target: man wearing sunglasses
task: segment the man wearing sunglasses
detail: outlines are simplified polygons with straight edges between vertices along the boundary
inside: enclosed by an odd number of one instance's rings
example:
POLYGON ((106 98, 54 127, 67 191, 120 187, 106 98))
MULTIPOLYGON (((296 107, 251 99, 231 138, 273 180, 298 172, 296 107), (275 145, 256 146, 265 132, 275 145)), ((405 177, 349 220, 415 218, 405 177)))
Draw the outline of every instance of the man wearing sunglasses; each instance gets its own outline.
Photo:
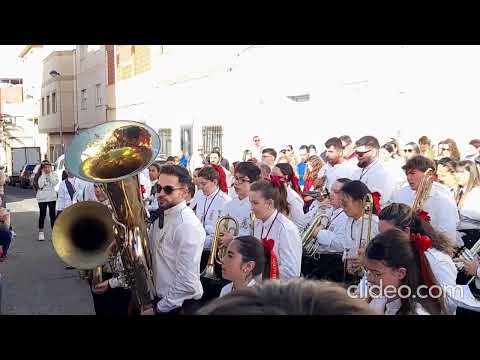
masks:
POLYGON ((356 141, 356 147, 355 152, 358 160, 357 167, 358 167, 353 173, 352 180, 360 180, 368 187, 371 192, 377 192, 381 195, 380 202, 381 207, 383 207, 389 202, 395 187, 395 176, 383 166, 379 160, 379 152, 380 146, 378 140, 372 136, 365 136, 356 141))
MULTIPOLYGON (((238 197, 233 198, 232 200, 224 206, 221 216, 229 216, 235 219, 239 225, 239 232, 238 236, 246 236, 251 235, 252 224, 251 217, 251 206, 249 198, 250 187, 252 183, 260 179, 261 170, 257 166, 250 162, 240 162, 236 168, 233 186, 238 197)), ((222 235, 220 242, 221 246, 228 246, 229 242, 233 239, 233 235, 227 232, 222 235)))
POLYGON ((200 280, 200 261, 205 241, 205 231, 192 209, 187 206, 185 201, 188 191, 188 187, 192 180, 187 170, 179 165, 162 165, 157 183, 157 197, 159 205, 164 211, 164 223, 161 230, 157 219, 154 223, 150 241, 154 281, 158 298, 154 302, 152 307, 144 310, 141 315, 148 315, 164 313, 194 313, 203 294, 203 290, 200 280))

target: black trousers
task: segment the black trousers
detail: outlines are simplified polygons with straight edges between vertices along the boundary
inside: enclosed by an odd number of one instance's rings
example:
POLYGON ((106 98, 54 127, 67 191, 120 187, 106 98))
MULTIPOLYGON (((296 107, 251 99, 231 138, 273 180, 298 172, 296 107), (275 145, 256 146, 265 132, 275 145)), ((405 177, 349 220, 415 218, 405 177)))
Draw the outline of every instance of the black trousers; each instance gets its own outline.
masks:
MULTIPOLYGON (((122 315, 127 316, 129 313, 129 306, 131 298, 131 292, 129 289, 119 288, 109 288, 105 293, 101 294, 96 294, 92 292, 93 301, 96 315, 122 315)), ((103 273, 102 276, 105 281, 109 279, 113 276, 108 273, 103 273)), ((91 281, 90 284, 91 287, 91 281)))
POLYGON ((319 259, 315 259, 302 255, 302 274, 304 277, 312 279, 325 280, 336 282, 343 282, 344 278, 344 265, 341 254, 321 254, 319 259))
MULTIPOLYGON (((202 284, 203 290, 203 295, 200 301, 202 305, 210 301, 219 297, 221 290, 228 282, 222 278, 221 265, 215 263, 215 274, 222 280, 217 281, 205 278, 202 275, 200 279, 202 284)), ((207 265, 210 254, 210 250, 204 250, 202 254, 200 266, 200 271, 203 272, 207 265)))
POLYGON ((43 230, 44 226, 44 222, 46 217, 47 208, 48 206, 49 211, 49 215, 50 219, 51 227, 53 230, 55 220, 56 218, 56 212, 55 208, 56 204, 56 201, 52 201, 50 202, 40 202, 38 203, 40 211, 39 220, 39 230, 43 230))

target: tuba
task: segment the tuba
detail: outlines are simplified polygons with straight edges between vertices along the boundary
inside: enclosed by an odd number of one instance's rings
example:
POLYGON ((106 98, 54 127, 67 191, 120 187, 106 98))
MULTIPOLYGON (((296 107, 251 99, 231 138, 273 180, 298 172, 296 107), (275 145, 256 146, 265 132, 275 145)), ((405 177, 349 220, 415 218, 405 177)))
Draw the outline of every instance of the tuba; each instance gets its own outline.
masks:
POLYGON ((302 233, 301 238, 302 245, 304 254, 309 257, 313 257, 314 259, 318 259, 319 254, 319 250, 313 234, 316 229, 320 227, 320 230, 328 228, 330 221, 330 217, 323 213, 319 213, 321 214, 316 215, 312 222, 306 230, 302 233))
POLYGON ((211 252, 205 269, 200 276, 216 281, 221 280, 215 273, 214 269, 215 263, 221 264, 223 258, 226 254, 226 247, 219 248, 219 243, 222 232, 227 232, 230 230, 229 225, 229 221, 233 222, 234 226, 234 237, 238 236, 239 230, 239 226, 237 221, 232 217, 228 216, 224 216, 219 218, 216 223, 214 236, 212 242, 211 252))
POLYGON ((412 207, 412 212, 415 213, 418 209, 422 209, 426 200, 430 193, 432 186, 434 175, 434 170, 430 167, 424 174, 422 178, 418 188, 416 194, 412 207))
POLYGON ((109 259, 111 246, 115 243, 123 265, 122 278, 132 290, 134 302, 138 306, 149 305, 156 295, 153 277, 151 256, 146 225, 146 212, 143 202, 138 175, 144 169, 154 162, 160 148, 160 139, 153 129, 141 123, 130 121, 113 121, 96 126, 86 130, 75 137, 67 149, 65 156, 66 166, 75 176, 87 181, 99 183, 107 196, 112 209, 99 203, 88 201, 75 204, 61 213, 54 226, 52 237, 53 244, 58 255, 66 263, 79 269, 94 269, 104 264, 109 259))

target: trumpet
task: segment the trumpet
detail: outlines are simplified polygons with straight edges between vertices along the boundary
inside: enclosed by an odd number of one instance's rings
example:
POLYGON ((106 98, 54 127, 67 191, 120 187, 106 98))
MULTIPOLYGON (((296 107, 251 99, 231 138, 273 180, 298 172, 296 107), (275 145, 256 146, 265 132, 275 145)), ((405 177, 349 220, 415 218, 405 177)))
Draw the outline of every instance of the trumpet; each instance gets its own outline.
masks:
MULTIPOLYGON (((373 214, 373 199, 370 193, 365 195, 363 202, 362 212, 361 219, 361 227, 358 244, 359 243, 358 253, 361 250, 365 250, 369 243, 371 239, 372 218, 373 214), (365 240, 364 235, 365 222, 367 222, 367 232, 365 240)), ((346 256, 345 263, 345 268, 344 270, 345 276, 347 272, 353 275, 360 273, 361 269, 352 265, 350 259, 346 256)))
MULTIPOLYGON (((464 262, 467 261, 473 261, 475 257, 480 251, 480 238, 470 249, 463 247, 459 250, 454 258, 454 262, 457 268, 457 270, 462 271, 464 268, 464 262)), ((475 279, 474 275, 469 281, 467 284, 468 285, 475 279)))
POLYGON ((229 223, 231 220, 234 224, 234 237, 238 236, 239 230, 239 225, 237 221, 232 217, 228 216, 224 216, 219 218, 216 223, 214 236, 212 242, 211 253, 208 260, 207 265, 201 275, 202 276, 209 279, 219 281, 217 280, 221 280, 215 273, 214 269, 215 263, 222 264, 222 260, 226 253, 226 247, 219 247, 220 236, 221 236, 223 232, 228 232, 230 230, 229 223), (223 231, 221 229, 223 226, 223 231))
POLYGON ((316 215, 312 222, 306 230, 302 233, 301 238, 302 245, 305 255, 309 257, 313 257, 314 259, 318 259, 319 255, 319 248, 315 240, 315 236, 313 234, 318 227, 320 230, 328 228, 330 224, 330 217, 323 213, 319 213, 321 214, 316 215), (323 220, 326 219, 326 221, 323 220))

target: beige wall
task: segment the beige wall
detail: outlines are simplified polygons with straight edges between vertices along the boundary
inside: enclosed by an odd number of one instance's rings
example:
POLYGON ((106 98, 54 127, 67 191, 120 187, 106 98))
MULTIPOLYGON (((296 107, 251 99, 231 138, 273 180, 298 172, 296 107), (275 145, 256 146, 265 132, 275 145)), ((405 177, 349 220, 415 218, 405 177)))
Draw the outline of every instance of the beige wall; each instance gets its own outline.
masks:
POLYGON ((51 54, 43 61, 43 69, 41 97, 45 99, 45 116, 41 112, 41 100, 40 105, 39 129, 41 133, 53 133, 60 132, 61 128, 63 133, 74 132, 74 57, 75 51, 59 51, 51 54), (52 102, 52 93, 56 92, 56 99, 57 109, 56 113, 52 113, 52 106, 50 105, 50 114, 47 115, 46 97, 50 95, 50 103, 52 102), (54 69, 62 75, 60 77, 52 78, 49 73, 54 69))

